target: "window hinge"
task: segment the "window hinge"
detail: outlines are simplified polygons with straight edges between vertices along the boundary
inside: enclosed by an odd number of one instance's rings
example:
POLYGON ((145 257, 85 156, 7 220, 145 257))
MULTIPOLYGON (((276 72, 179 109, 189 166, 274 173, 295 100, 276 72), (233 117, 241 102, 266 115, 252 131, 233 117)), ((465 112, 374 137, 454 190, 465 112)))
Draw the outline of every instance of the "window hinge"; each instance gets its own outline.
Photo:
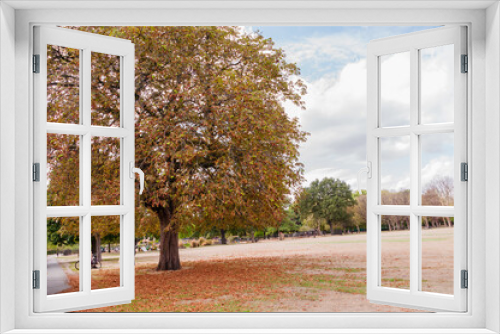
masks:
POLYGON ((38 163, 34 163, 33 166, 33 181, 35 182, 39 182, 40 180, 40 164, 38 163))
POLYGON ((468 56, 464 54, 462 55, 461 56, 461 73, 468 73, 468 56))
POLYGON ((461 288, 463 289, 467 289, 468 287, 468 271, 466 270, 461 270, 461 288))
POLYGON ((461 181, 468 181, 468 164, 466 163, 461 163, 461 181))
POLYGON ((33 289, 40 289, 40 271, 38 270, 34 270, 33 273, 33 286, 32 284, 33 289))
POLYGON ((34 54, 33 57, 33 73, 40 73, 40 55, 36 54, 34 54))

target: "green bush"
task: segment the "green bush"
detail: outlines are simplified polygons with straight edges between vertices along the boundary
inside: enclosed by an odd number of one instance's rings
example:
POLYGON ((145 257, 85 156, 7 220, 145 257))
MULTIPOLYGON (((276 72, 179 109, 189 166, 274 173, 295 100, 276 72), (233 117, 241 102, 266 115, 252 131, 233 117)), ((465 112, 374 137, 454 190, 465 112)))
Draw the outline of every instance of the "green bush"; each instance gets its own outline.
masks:
POLYGON ((257 231, 256 233, 255 231, 254 237, 257 238, 263 238, 265 236, 263 231, 257 231))
POLYGON ((313 229, 309 226, 303 225, 304 226, 300 226, 299 231, 301 232, 305 232, 310 231, 313 229))
POLYGON ((273 227, 268 227, 266 230, 265 235, 268 236, 273 236, 277 231, 277 229, 273 227))
MULTIPOLYGON (((79 244, 75 244, 71 245, 67 245, 59 246, 59 251, 62 252, 63 250, 64 249, 69 249, 73 251, 78 251, 79 249, 79 244), (62 248, 63 246, 64 248, 62 248)), ((48 242, 47 245, 47 250, 49 251, 53 251, 53 253, 51 254, 55 254, 56 250, 57 250, 58 246, 48 242)))

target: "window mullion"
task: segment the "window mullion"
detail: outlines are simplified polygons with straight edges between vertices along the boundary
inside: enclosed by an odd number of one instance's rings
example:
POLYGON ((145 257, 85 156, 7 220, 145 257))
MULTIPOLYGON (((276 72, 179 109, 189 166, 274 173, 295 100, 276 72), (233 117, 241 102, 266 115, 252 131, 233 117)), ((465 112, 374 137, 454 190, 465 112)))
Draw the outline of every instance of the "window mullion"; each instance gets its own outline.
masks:
MULTIPOLYGON (((82 248, 82 260, 80 269, 82 272, 83 291, 87 293, 91 292, 91 258, 87 254, 92 253, 91 246, 91 216, 89 211, 83 218, 83 233, 80 237, 80 244, 82 248)), ((81 103, 82 105, 82 113, 81 117, 83 125, 90 128, 91 122, 91 53, 89 49, 82 49, 83 56, 82 83, 81 103)), ((82 136, 82 158, 81 162, 82 170, 82 192, 83 206, 89 208, 91 205, 91 133, 88 132, 82 136)))
POLYGON ((418 290, 420 271, 420 230, 418 226, 419 217, 415 214, 414 209, 419 205, 419 179, 420 181, 419 136, 414 132, 419 122, 419 62, 418 51, 415 47, 410 50, 410 139, 410 291, 415 294, 418 290))
MULTIPOLYGON (((85 288, 85 269, 88 264, 83 255, 87 249, 86 249, 84 241, 85 241, 85 228, 87 224, 84 216, 79 216, 79 242, 80 246, 79 257, 80 269, 78 274, 79 276, 79 291, 90 291, 85 288)), ((84 95, 82 94, 85 89, 84 84, 84 60, 85 62, 83 49, 79 51, 79 85, 80 89, 79 100, 79 125, 83 125, 85 112, 84 111, 84 95)), ((79 152, 79 178, 80 182, 79 187, 79 205, 83 207, 86 204, 84 187, 85 183, 85 179, 84 166, 81 164, 85 161, 84 156, 84 150, 85 144, 82 136, 80 136, 81 148, 79 152)), ((51 124, 47 124, 49 128, 51 124)))

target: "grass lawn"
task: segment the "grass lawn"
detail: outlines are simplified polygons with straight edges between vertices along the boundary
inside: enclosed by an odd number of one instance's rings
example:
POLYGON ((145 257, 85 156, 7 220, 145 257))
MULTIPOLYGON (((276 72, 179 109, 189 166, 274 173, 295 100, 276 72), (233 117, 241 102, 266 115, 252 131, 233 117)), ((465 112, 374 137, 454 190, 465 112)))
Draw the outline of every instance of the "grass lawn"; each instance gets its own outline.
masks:
MULTIPOLYGON (((220 246, 181 250, 182 270, 170 272, 156 272, 157 252, 141 253, 136 256, 136 298, 130 304, 87 310, 82 312, 415 312, 408 309, 372 304, 366 298, 366 237, 362 234, 265 242, 253 244, 220 246)), ((425 261, 423 286, 429 291, 436 289, 448 289, 452 284, 448 263, 452 260, 453 229, 437 229, 423 232, 425 240, 423 254, 425 261)), ((408 242, 403 235, 408 231, 383 232, 390 241, 383 245, 384 255, 391 265, 384 269, 383 286, 406 288, 409 284, 404 273, 408 271, 408 242)), ((116 286, 119 281, 119 270, 105 264, 102 269, 92 271, 92 289, 116 286)), ((78 287, 78 281, 70 278, 74 290, 78 287)))
MULTIPOLYGON (((297 257, 289 258, 278 257, 274 258, 253 258, 211 261, 207 262, 184 262, 182 270, 174 272, 157 272, 154 265, 139 265, 136 269, 136 298, 131 304, 98 309, 94 311, 107 312, 256 312, 273 311, 276 303, 283 303, 290 300, 311 301, 318 300, 320 291, 325 290, 361 294, 365 294, 365 282, 362 268, 335 268, 331 262, 322 263, 333 268, 333 273, 318 274, 313 271, 322 265, 318 262, 313 263, 306 257, 297 257)), ((108 280, 114 280, 118 273, 108 271, 102 279, 102 285, 108 280)))

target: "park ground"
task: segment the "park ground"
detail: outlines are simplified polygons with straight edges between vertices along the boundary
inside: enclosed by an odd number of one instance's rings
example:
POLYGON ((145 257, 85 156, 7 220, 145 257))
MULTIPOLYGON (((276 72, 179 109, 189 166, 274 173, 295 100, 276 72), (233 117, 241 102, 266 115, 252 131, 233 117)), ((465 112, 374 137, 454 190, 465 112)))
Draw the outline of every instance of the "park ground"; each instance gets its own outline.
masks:
MULTIPOLYGON (((262 241, 252 244, 214 245, 205 247, 181 250, 182 270, 156 272, 158 252, 144 252, 136 254, 136 298, 129 304, 93 309, 84 312, 415 312, 413 310, 370 303, 366 298, 366 233, 348 235, 262 241)), ((422 259, 423 263, 422 286, 425 291, 452 293, 453 265, 453 228, 440 228, 422 231, 422 259)), ((403 288, 409 286, 409 231, 394 231, 382 233, 382 285, 403 288)), ((111 287, 119 285, 119 274, 116 255, 107 254, 101 269, 92 271, 92 289, 111 287)), ((78 277, 69 265, 63 265, 71 287, 66 292, 78 290, 78 277)))

